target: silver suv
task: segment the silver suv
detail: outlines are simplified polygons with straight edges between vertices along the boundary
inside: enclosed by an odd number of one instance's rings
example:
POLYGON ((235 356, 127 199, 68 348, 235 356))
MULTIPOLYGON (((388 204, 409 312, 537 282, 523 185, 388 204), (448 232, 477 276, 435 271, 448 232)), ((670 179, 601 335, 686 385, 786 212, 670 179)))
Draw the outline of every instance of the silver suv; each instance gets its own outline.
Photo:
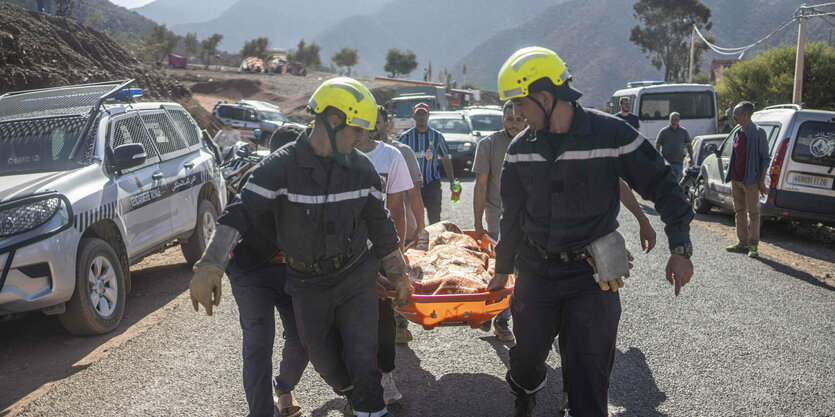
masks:
POLYGON ((103 334, 116 328, 122 318, 126 294, 131 288, 129 266, 178 239, 186 259, 192 264, 199 258, 214 227, 215 219, 226 203, 225 186, 212 148, 189 113, 177 103, 147 102, 135 103, 131 97, 141 95, 141 90, 130 88, 132 80, 8 93, 0 97, 0 266, 0 320, 35 310, 57 315, 65 328, 73 334, 103 334))
MULTIPOLYGON (((753 114, 752 121, 765 130, 767 135, 771 160, 766 182, 770 192, 760 200, 763 217, 822 223, 835 226, 835 135, 835 112, 803 109, 797 105, 779 105, 766 108, 753 114)), ((703 162, 692 197, 695 212, 706 213, 713 204, 733 210, 733 200, 729 183, 724 182, 733 146, 732 139, 738 127, 730 133, 721 146, 703 162)))
POLYGON ((267 102, 255 100, 240 100, 233 104, 218 103, 215 107, 213 112, 215 116, 225 124, 233 128, 238 129, 246 133, 247 138, 259 142, 258 145, 269 146, 269 140, 273 132, 280 127, 289 124, 295 124, 283 113, 279 107, 267 102), (263 132, 259 139, 253 133, 255 129, 259 129, 263 132))

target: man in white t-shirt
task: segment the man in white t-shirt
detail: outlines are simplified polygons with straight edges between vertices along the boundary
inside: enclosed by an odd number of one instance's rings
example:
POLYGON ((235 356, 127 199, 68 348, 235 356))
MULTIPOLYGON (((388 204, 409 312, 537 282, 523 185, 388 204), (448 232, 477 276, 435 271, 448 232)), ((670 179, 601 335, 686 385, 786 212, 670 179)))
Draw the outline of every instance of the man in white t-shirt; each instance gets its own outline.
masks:
MULTIPOLYGON (((385 204, 395 225, 400 241, 400 250, 404 250, 406 227, 404 193, 414 187, 407 165, 401 153, 396 148, 380 141, 380 133, 376 130, 361 137, 355 148, 364 153, 370 158, 382 181, 383 195, 385 204)), ((396 327, 392 302, 388 297, 383 296, 379 300, 378 342, 377 362, 383 373, 382 381, 384 402, 389 405, 402 399, 402 395, 398 390, 391 374, 395 367, 395 337, 396 327)))

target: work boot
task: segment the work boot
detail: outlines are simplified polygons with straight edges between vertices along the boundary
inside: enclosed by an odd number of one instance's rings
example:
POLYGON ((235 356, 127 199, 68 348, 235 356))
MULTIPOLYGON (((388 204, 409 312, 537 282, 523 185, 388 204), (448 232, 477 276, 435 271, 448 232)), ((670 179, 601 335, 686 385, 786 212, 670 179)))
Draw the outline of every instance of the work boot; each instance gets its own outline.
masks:
POLYGON ((511 342, 515 340, 514 334, 512 332, 509 328, 509 321, 505 319, 495 319, 493 325, 494 329, 494 333, 499 340, 503 342, 511 342))
POLYGON ((402 328, 397 331, 395 339, 396 344, 406 344, 413 340, 413 336, 408 328, 402 328))
POLYGON ((515 402, 515 409, 513 417, 532 417, 536 403, 535 395, 530 395, 514 393, 516 397, 515 402))
POLYGON ((736 243, 736 244, 726 247, 726 251, 730 252, 739 253, 745 253, 749 251, 749 246, 741 243, 736 243))
POLYGON ((383 388, 383 397, 385 404, 389 405, 397 402, 402 399, 402 395, 397 388, 391 372, 387 372, 382 374, 381 384, 383 388))
POLYGON ((480 329, 485 332, 489 332, 492 326, 492 319, 487 321, 486 321, 481 324, 480 329))
POLYGON ((755 245, 750 245, 748 249, 748 257, 753 258, 758 258, 758 253, 757 246, 755 245))
POLYGON ((299 417, 302 413, 300 404, 297 403, 292 394, 292 392, 284 392, 274 388, 274 405, 280 417, 299 417))

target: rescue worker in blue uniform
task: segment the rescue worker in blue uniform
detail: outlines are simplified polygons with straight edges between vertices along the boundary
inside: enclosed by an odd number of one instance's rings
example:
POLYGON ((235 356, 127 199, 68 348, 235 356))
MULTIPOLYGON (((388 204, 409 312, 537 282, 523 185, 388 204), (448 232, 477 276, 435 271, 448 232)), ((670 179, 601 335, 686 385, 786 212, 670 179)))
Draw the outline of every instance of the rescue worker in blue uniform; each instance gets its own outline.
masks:
POLYGON ((220 299, 221 277, 230 251, 235 247, 241 234, 247 232, 261 214, 270 213, 274 216, 278 246, 283 248, 288 278, 284 290, 293 297, 293 306, 299 333, 315 369, 334 390, 348 398, 348 410, 356 416, 377 417, 387 414, 381 386, 381 372, 376 362, 376 343, 378 312, 376 274, 382 269, 396 291, 398 305, 406 305, 412 291, 395 228, 383 204, 381 180, 368 157, 353 148, 363 130, 371 130, 375 127, 377 108, 374 99, 365 86, 350 78, 340 77, 324 81, 309 100, 309 109, 316 117, 315 127, 304 131, 296 140, 268 156, 255 168, 243 189, 218 219, 218 225, 202 258, 194 266, 195 274, 190 286, 192 299, 206 308, 208 314, 220 299))
POLYGON ((515 416, 531 416, 536 403, 535 395, 546 383, 546 359, 556 334, 565 339, 564 354, 568 377, 570 415, 575 416, 607 416, 607 392, 621 307, 617 290, 623 286, 622 276, 628 276, 627 255, 623 239, 616 231, 619 206, 619 178, 623 179, 645 199, 653 201, 665 225, 671 253, 666 269, 667 278, 675 287, 676 296, 692 275, 689 223, 694 215, 669 167, 650 143, 624 121, 599 111, 582 108, 577 102, 581 93, 569 86, 570 75, 564 63, 553 51, 539 47, 528 47, 515 52, 501 68, 497 80, 502 100, 512 99, 530 126, 514 138, 509 147, 503 167, 500 192, 503 208, 496 254, 496 272, 488 288, 492 290, 504 288, 510 273, 517 272, 512 311, 516 344, 510 351, 510 368, 506 378, 516 398, 515 416))
MULTIPOLYGON (((243 385, 249 408, 249 417, 273 417, 273 405, 277 410, 280 417, 296 417, 302 414, 301 407, 293 396, 292 391, 299 382, 308 363, 308 355, 298 335, 291 297, 283 291, 286 280, 286 266, 283 260, 283 254, 276 244, 275 225, 273 214, 268 212, 256 217, 254 224, 241 238, 240 242, 233 251, 233 256, 226 270, 238 308, 242 333, 243 385), (275 336, 275 310, 277 310, 282 324, 284 344, 278 375, 272 381, 275 397, 270 387, 273 348, 275 336)), ((291 125, 278 128, 271 138, 271 153, 278 149, 278 145, 292 141, 301 133, 301 129, 291 125)))

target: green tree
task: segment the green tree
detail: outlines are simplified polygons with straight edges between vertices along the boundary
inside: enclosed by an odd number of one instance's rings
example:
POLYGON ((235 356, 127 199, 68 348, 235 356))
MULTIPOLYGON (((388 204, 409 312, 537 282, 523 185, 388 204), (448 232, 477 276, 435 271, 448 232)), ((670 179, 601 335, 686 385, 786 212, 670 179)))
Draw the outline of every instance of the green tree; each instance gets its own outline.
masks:
POLYGON ((399 75, 409 75, 417 66, 416 54, 410 50, 404 52, 393 48, 388 50, 386 58, 386 62, 384 69, 391 77, 395 78, 399 75))
POLYGON ((315 70, 321 66, 320 51, 320 47, 314 42, 309 45, 308 46, 302 38, 299 43, 295 51, 288 54, 288 60, 300 62, 304 65, 306 69, 315 70))
POLYGON ((337 66, 342 67, 346 67, 349 77, 351 73, 351 68, 357 64, 358 60, 358 50, 356 49, 343 48, 334 55, 331 59, 337 66))
POLYGON ((266 62, 268 58, 268 48, 269 42, 268 38, 264 37, 260 37, 245 43, 241 51, 242 58, 252 57, 256 57, 266 62))
MULTIPOLYGON (((785 45, 763 51, 751 59, 739 62, 724 71, 723 77, 717 85, 716 90, 719 102, 735 104, 744 100, 753 101, 764 107, 767 100, 775 104, 791 102, 794 82, 794 70, 796 55, 796 45, 785 45)), ((828 45, 825 41, 806 44, 804 56, 803 100, 809 108, 835 110, 835 85, 832 81, 832 74, 835 74, 835 47, 828 45)))
POLYGON ((197 38, 197 33, 188 33, 184 38, 184 44, 185 50, 187 54, 195 56, 200 53, 200 44, 197 38))
POLYGON ((99 28, 103 28, 106 23, 108 22, 108 18, 102 9, 96 9, 88 14, 84 20, 83 24, 93 27, 99 28))
MULTIPOLYGON (((673 82, 686 80, 689 67, 690 41, 693 23, 702 30, 708 30, 713 26, 710 21, 711 13, 710 9, 698 0, 640 0, 633 5, 634 17, 642 23, 631 28, 630 41, 640 47, 643 53, 650 59, 653 66, 660 71, 663 67, 665 81, 673 82)), ((707 49, 707 45, 697 41, 695 59, 695 69, 699 68, 703 53, 707 49)))
POLYGON ((161 61, 176 48, 181 38, 181 37, 168 30, 164 24, 162 25, 155 25, 153 29, 146 35, 145 40, 146 47, 145 49, 153 61, 157 62, 161 61))
POLYGON ((210 65, 212 58, 217 55, 219 42, 223 39, 223 35, 215 33, 208 38, 201 41, 201 60, 206 66, 210 65))

